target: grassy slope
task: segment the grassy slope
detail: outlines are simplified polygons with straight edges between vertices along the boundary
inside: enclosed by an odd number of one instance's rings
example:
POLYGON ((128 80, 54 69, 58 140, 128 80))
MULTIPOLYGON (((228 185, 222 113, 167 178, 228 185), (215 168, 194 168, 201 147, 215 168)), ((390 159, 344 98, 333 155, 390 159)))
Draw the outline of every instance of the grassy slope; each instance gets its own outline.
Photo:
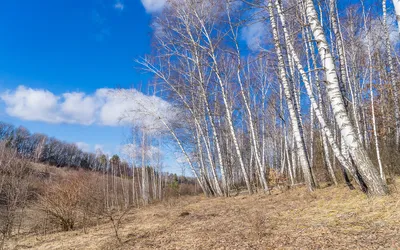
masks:
POLYGON ((172 202, 153 205, 145 209, 134 209, 124 218, 120 231, 123 244, 119 244, 115 238, 111 224, 107 223, 89 228, 87 235, 80 231, 50 234, 44 237, 29 236, 19 239, 18 244, 10 242, 9 248, 23 249, 27 248, 42 249, 270 249, 274 248, 297 249, 379 249, 400 249, 400 192, 394 191, 392 195, 381 198, 369 198, 357 191, 350 191, 343 187, 338 188, 328 187, 309 194, 302 187, 282 193, 278 192, 271 195, 240 196, 227 198, 186 197, 172 202))

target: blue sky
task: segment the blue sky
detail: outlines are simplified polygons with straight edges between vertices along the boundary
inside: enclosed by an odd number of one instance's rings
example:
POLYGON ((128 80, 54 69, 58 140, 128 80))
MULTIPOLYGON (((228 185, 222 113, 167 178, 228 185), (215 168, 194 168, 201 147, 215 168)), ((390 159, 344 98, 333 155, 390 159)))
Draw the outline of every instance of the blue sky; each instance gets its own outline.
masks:
POLYGON ((149 25, 150 17, 145 11, 140 1, 132 0, 124 4, 123 11, 114 7, 116 2, 112 0, 74 1, 40 1, 16 0, 3 2, 0 12, 0 21, 4 24, 0 26, 0 76, 2 80, 2 88, 12 87, 16 84, 24 84, 36 88, 45 88, 55 93, 67 90, 92 91, 100 87, 128 86, 143 79, 133 68, 133 59, 149 51, 150 31, 149 25))
MULTIPOLYGON (((41 0, 37 1, 23 0, 3 1, 0 11, 0 85, 0 94, 11 90, 11 101, 16 99, 13 94, 19 86, 23 85, 27 89, 49 93, 56 98, 63 98, 62 94, 77 92, 90 96, 96 96, 95 92, 100 89, 121 87, 125 88, 136 87, 147 82, 150 76, 146 76, 135 69, 134 59, 144 55, 150 51, 151 28, 149 26, 151 19, 151 12, 163 4, 164 0, 143 0, 147 11, 140 0, 127 0, 123 1, 109 0, 67 1, 41 0)), ((11 123, 17 126, 21 125, 27 127, 30 131, 44 133, 71 142, 82 142, 88 144, 90 150, 94 150, 95 145, 101 145, 105 151, 112 153, 118 153, 118 147, 126 141, 128 129, 121 126, 110 126, 95 122, 88 124, 44 121, 40 119, 26 119, 26 115, 13 115, 7 112, 5 102, 0 102, 0 120, 11 123)), ((48 98, 41 96, 33 103, 39 107, 47 105, 48 98)), ((172 156, 167 156, 167 165, 175 164, 172 156)), ((27 110, 32 112, 38 109, 27 110)))

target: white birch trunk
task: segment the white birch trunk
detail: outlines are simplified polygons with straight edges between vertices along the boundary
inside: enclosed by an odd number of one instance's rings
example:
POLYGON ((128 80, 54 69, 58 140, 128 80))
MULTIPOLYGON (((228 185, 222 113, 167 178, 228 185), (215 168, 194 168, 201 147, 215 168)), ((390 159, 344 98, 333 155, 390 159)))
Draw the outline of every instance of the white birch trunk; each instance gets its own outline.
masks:
POLYGON ((165 126, 171 134, 177 143, 185 157, 188 163, 191 170, 203 191, 205 194, 206 192, 206 190, 196 170, 195 169, 191 159, 187 152, 184 148, 181 141, 177 136, 176 134, 168 124, 162 119, 160 119, 161 121, 165 126))
POLYGON ((203 31, 203 33, 208 43, 208 53, 214 64, 214 71, 217 78, 217 82, 218 82, 221 89, 221 93, 223 101, 225 111, 226 119, 228 123, 229 132, 232 139, 241 170, 248 190, 249 194, 253 193, 251 185, 249 179, 248 173, 245 167, 239 145, 237 139, 236 133, 233 125, 232 116, 232 111, 228 101, 225 85, 226 84, 222 79, 217 58, 216 57, 213 41, 210 36, 209 31, 205 26, 203 20, 195 10, 195 14, 203 31))
MULTIPOLYGON (((307 75, 298 56, 296 51, 294 49, 293 43, 291 38, 289 35, 285 25, 285 19, 278 1, 277 0, 276 6, 281 20, 283 31, 288 49, 288 51, 292 56, 295 64, 301 76, 303 81, 306 88, 307 94, 310 100, 312 109, 315 113, 318 121, 324 134, 323 140, 326 136, 333 150, 335 155, 343 166, 351 172, 355 177, 356 175, 355 170, 349 162, 343 157, 330 129, 326 122, 322 112, 321 113, 320 107, 322 107, 321 98, 319 103, 315 100, 311 84, 307 75)), ((336 179, 332 166, 329 160, 328 169, 335 183, 336 183, 336 179)), ((326 148, 324 144, 324 149, 328 150, 326 148)), ((325 153, 329 155, 329 151, 325 153)))
MULTIPOLYGON (((225 167, 222 160, 222 156, 219 138, 216 129, 214 119, 211 112, 207 96, 207 93, 203 85, 206 81, 202 71, 201 70, 201 65, 198 51, 196 42, 193 37, 189 30, 189 36, 190 36, 193 47, 196 65, 197 70, 199 77, 199 85, 201 89, 201 94, 203 98, 206 111, 210 120, 211 128, 213 135, 213 137, 217 151, 217 157, 218 161, 221 171, 223 187, 224 192, 222 192, 221 188, 218 181, 216 172, 216 168, 212 159, 212 155, 209 142, 208 145, 205 139, 207 154, 208 154, 208 158, 212 168, 212 172, 214 180, 214 184, 216 188, 219 195, 225 194, 227 197, 229 194, 229 188, 227 184, 227 178, 225 172, 225 167)), ((198 124, 200 133, 202 133, 201 129, 200 124, 198 124)), ((205 140, 204 136, 203 137, 205 140)))
MULTIPOLYGON (((197 127, 198 125, 201 129, 201 124, 198 118, 196 113, 186 100, 186 99, 174 85, 174 84, 170 82, 168 78, 160 71, 150 63, 146 60, 144 61, 137 61, 142 65, 165 82, 172 90, 176 93, 192 116, 193 120, 197 127)), ((215 167, 213 163, 212 157, 212 153, 210 147, 210 143, 207 139, 209 135, 204 135, 203 130, 199 129, 200 132, 206 145, 206 149, 210 164, 212 169, 212 173, 215 187, 218 194, 221 195, 223 194, 218 181, 215 167)), ((221 165, 221 159, 222 155, 218 154, 218 158, 221 165)), ((206 107, 208 108, 208 102, 205 102, 206 107)), ((202 93, 204 92, 202 85, 200 85, 202 89, 202 93)), ((219 145, 219 141, 216 141, 216 145, 219 145)), ((211 116, 209 109, 207 111, 211 116)), ((214 139, 217 140, 219 139, 214 139)))
POLYGON ((367 37, 368 58, 369 78, 369 85, 370 97, 371 105, 372 121, 374 138, 377 157, 379 167, 380 175, 384 183, 386 183, 386 178, 384 173, 380 155, 379 143, 378 138, 377 132, 377 128, 375 116, 374 98, 373 87, 373 76, 372 57, 370 41, 371 41, 367 28, 365 12, 363 4, 363 11, 364 27, 367 37))
POLYGON ((199 156, 198 156, 200 164, 200 180, 203 184, 204 185, 204 189, 203 191, 207 197, 208 195, 209 197, 209 192, 214 193, 216 192, 212 189, 211 185, 208 185, 209 183, 207 172, 203 157, 203 153, 201 141, 198 127, 196 125, 196 134, 195 134, 198 151, 199 156))
POLYGON ((286 132, 284 138, 285 138, 284 145, 285 143, 284 148, 284 153, 286 156, 287 157, 283 157, 287 159, 288 170, 291 183, 291 185, 294 185, 295 184, 294 177, 292 171, 292 165, 290 163, 290 159, 288 150, 288 146, 287 137, 286 132))
POLYGON ((314 191, 315 185, 312 175, 308 159, 307 158, 307 151, 306 153, 304 138, 301 130, 301 126, 298 114, 296 114, 297 109, 296 100, 289 86, 288 80, 286 76, 284 60, 280 45, 274 13, 273 8, 271 0, 268 4, 270 19, 274 40, 275 48, 278 58, 279 77, 284 89, 285 95, 290 117, 292 122, 292 127, 294 136, 296 140, 297 150, 298 155, 299 153, 300 165, 301 165, 305 181, 309 190, 310 191, 314 191))
POLYGON ((235 45, 237 60, 238 66, 237 64, 236 74, 237 78, 240 88, 240 92, 243 99, 244 104, 246 112, 247 112, 249 129, 250 129, 251 141, 253 146, 254 154, 259 174, 259 178, 264 191, 268 192, 269 190, 266 178, 265 167, 262 163, 260 156, 260 154, 257 143, 257 139, 254 126, 252 111, 251 112, 249 101, 246 94, 245 95, 245 90, 243 84, 240 70, 241 68, 241 55, 239 47, 237 40, 237 34, 234 29, 231 22, 230 18, 229 9, 229 4, 226 10, 228 10, 228 14, 230 29, 233 37, 233 41, 235 45))
POLYGON ((326 140, 326 136, 325 134, 321 134, 322 138, 322 140, 324 152, 325 161, 327 165, 328 171, 330 174, 332 180, 337 187, 338 184, 333 167, 331 163, 330 157, 329 150, 326 140))
POLYGON ((340 130, 352 156, 363 179, 367 186, 370 193, 374 195, 384 195, 388 193, 387 186, 382 182, 367 153, 358 140, 354 132, 354 129, 347 114, 341 93, 333 58, 331 53, 323 30, 319 22, 317 13, 314 4, 312 0, 306 0, 306 12, 314 38, 317 42, 318 52, 325 71, 328 96, 331 105, 340 130))
POLYGON ((135 180, 135 165, 133 162, 132 167, 132 204, 135 205, 136 203, 137 196, 136 195, 135 180))
POLYGON ((292 152, 291 157, 293 173, 294 178, 297 183, 298 175, 298 164, 297 159, 298 159, 297 155, 297 151, 295 139, 293 133, 292 134, 291 146, 292 152))
POLYGON ((146 161, 145 163, 146 157, 145 158, 146 152, 146 136, 145 132, 143 132, 142 141, 142 198, 145 206, 146 205, 149 203, 150 199, 149 194, 150 196, 149 189, 148 176, 146 166, 146 161))

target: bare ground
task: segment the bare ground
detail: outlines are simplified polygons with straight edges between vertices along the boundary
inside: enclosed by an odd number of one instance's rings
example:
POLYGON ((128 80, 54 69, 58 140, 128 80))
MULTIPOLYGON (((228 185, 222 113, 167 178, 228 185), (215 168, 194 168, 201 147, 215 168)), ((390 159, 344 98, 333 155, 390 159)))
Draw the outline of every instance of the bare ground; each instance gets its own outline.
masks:
POLYGON ((144 209, 134 209, 125 216, 119 232, 122 243, 117 242, 111 222, 89 228, 86 234, 81 230, 52 234, 40 237, 31 235, 21 237, 16 241, 9 242, 7 248, 12 249, 170 249, 400 249, 400 192, 394 191, 390 196, 377 198, 368 198, 358 191, 351 191, 343 187, 326 187, 311 194, 300 188, 282 192, 276 191, 271 195, 260 194, 251 196, 241 195, 236 197, 224 198, 187 197, 172 201, 152 205, 144 209))

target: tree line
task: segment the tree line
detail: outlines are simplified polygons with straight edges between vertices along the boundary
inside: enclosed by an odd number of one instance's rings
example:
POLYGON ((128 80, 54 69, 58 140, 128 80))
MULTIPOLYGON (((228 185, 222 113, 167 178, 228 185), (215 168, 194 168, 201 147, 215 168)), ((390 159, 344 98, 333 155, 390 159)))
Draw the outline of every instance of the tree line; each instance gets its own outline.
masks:
MULTIPOLYGON (((70 143, 39 133, 30 133, 30 131, 23 126, 15 127, 14 125, 3 122, 0 122, 0 141, 4 141, 6 146, 17 150, 18 154, 22 157, 30 160, 34 162, 48 164, 53 166, 62 167, 80 168, 88 170, 98 170, 103 169, 108 157, 101 152, 96 153, 86 152, 81 149, 74 143, 70 143)), ((127 164, 125 161, 123 164, 127 164)))

